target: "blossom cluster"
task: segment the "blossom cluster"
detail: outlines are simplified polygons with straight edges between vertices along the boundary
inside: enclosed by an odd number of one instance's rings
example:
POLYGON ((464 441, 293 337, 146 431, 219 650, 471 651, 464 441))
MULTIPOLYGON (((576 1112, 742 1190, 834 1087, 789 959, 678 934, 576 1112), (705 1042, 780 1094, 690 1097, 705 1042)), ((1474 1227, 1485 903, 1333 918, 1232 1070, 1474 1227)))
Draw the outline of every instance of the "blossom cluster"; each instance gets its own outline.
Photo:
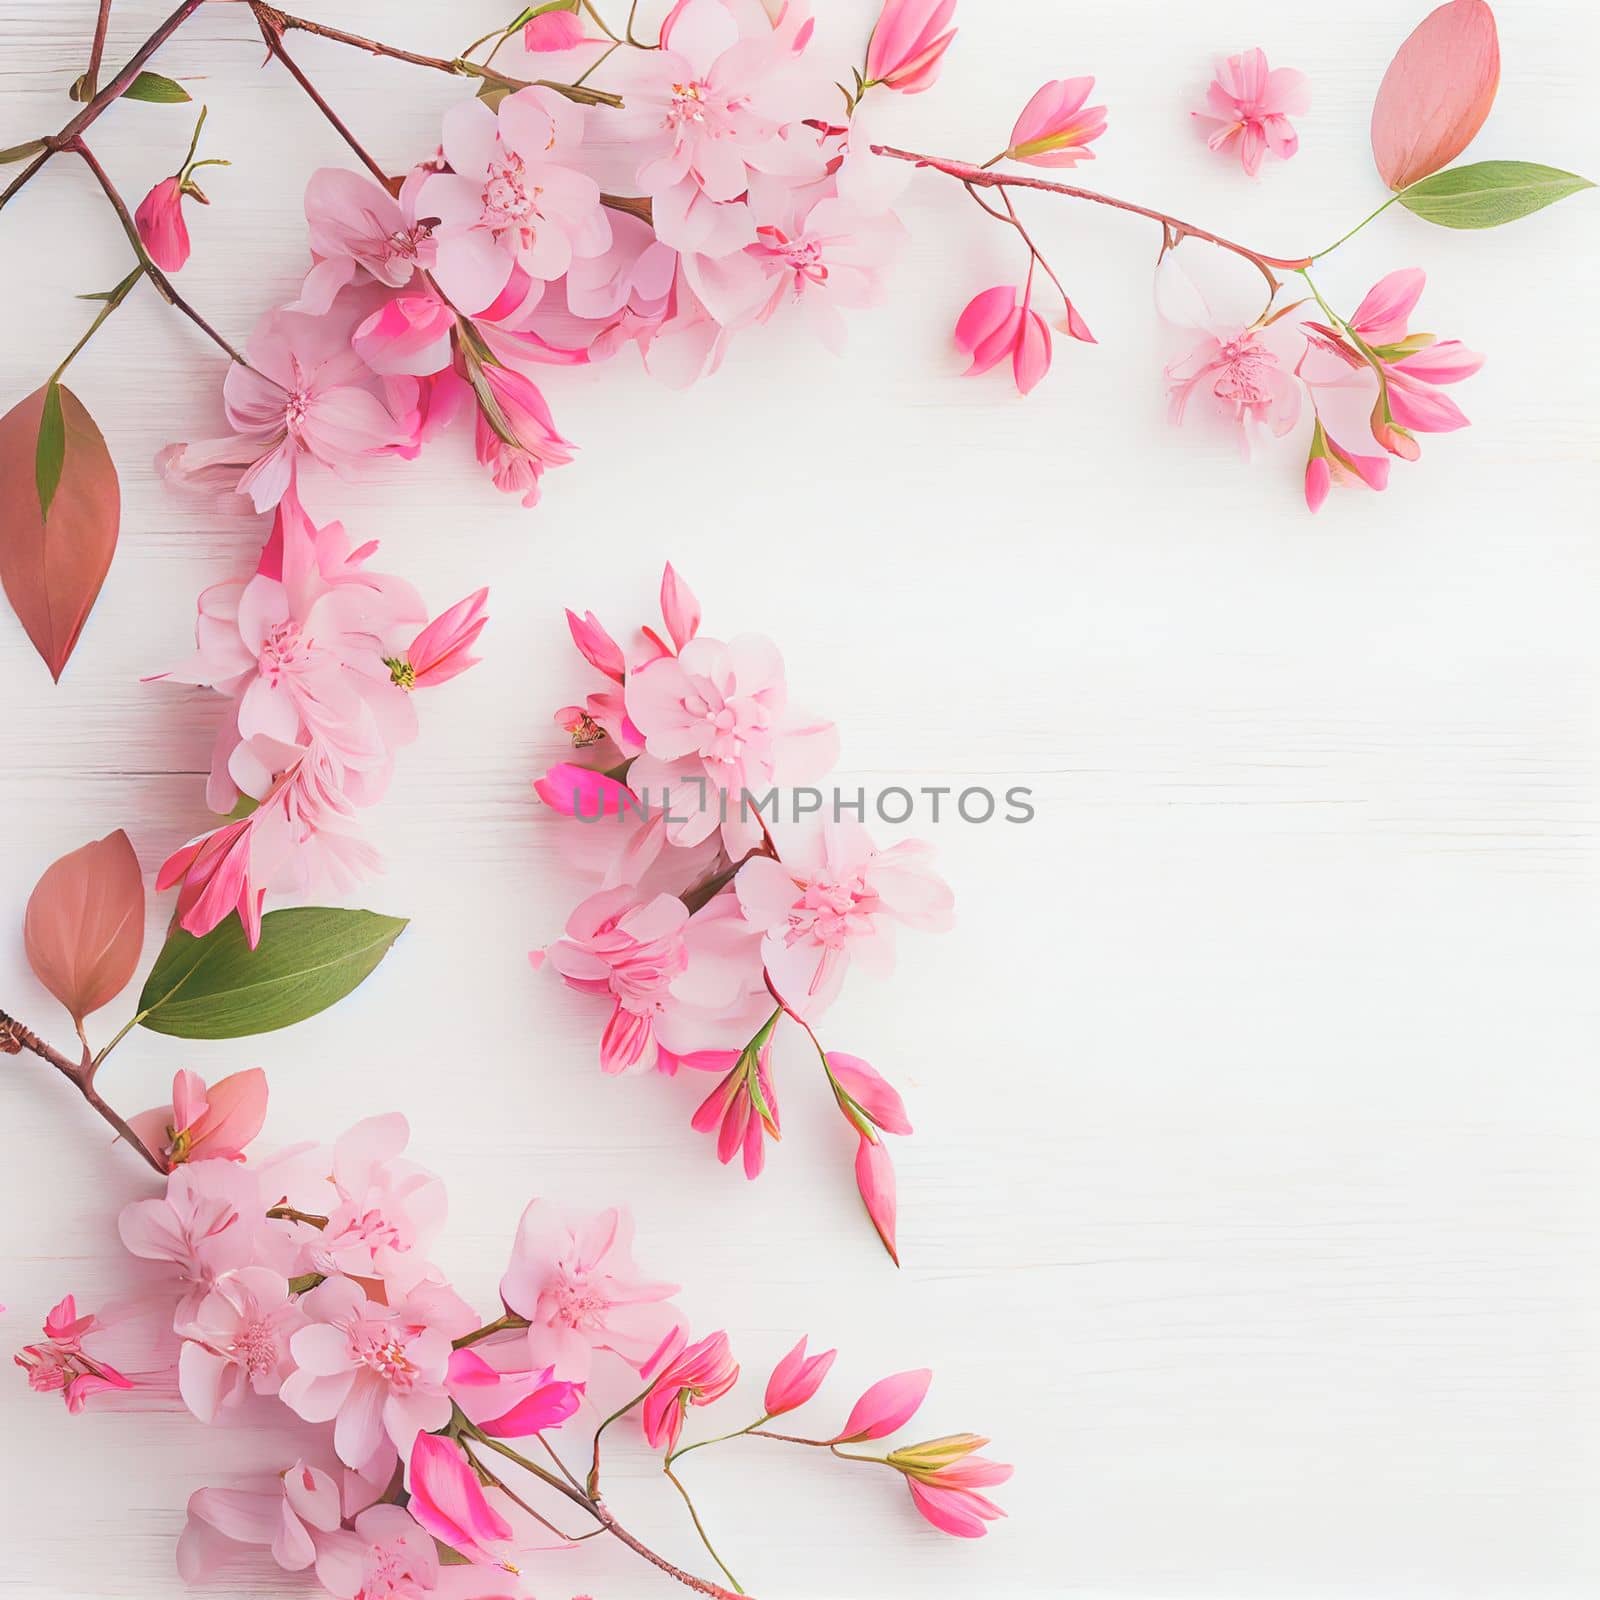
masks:
POLYGON ((857 1141, 857 1185, 884 1246, 895 1256, 896 1183, 883 1135, 911 1132, 899 1094, 867 1061, 823 1048, 815 1029, 854 966, 883 975, 892 968, 897 928, 940 932, 952 923, 953 895, 933 869, 931 846, 911 839, 880 848, 860 821, 829 814, 767 821, 767 798, 822 779, 838 758, 836 727, 790 705, 782 655, 769 639, 745 633, 725 642, 702 633, 700 602, 669 563, 660 584, 662 627, 644 626, 626 650, 592 613, 567 615, 573 642, 605 686, 556 714, 557 724, 604 765, 559 763, 534 784, 541 801, 585 827, 574 845, 602 886, 572 911, 563 938, 532 955, 535 967, 548 963, 570 988, 603 1003, 599 1064, 608 1074, 650 1069, 671 1076, 688 1067, 718 1079, 691 1119, 696 1130, 715 1134, 719 1160, 741 1159, 747 1177, 757 1178, 781 1129, 773 1045, 786 1019, 811 1041, 836 1104, 857 1141))
MULTIPOLYGON (((437 149, 389 188, 371 176, 329 168, 312 175, 305 197, 313 264, 294 300, 266 317, 223 386, 229 436, 170 447, 162 457, 168 480, 271 507, 309 462, 342 473, 372 455, 410 457, 455 418, 471 418, 478 458, 499 488, 536 504, 545 472, 574 459, 538 380, 541 370, 602 362, 635 345, 652 374, 681 386, 716 368, 736 333, 782 314, 796 318, 830 347, 843 340, 843 312, 875 303, 903 230, 888 204, 897 185, 883 163, 852 148, 851 120, 838 121, 839 93, 815 59, 812 22, 802 4, 785 4, 775 20, 761 0, 678 0, 650 47, 590 34, 575 7, 542 11, 506 43, 498 69, 512 72, 519 46, 530 82, 512 76, 446 112, 437 149), (592 71, 605 90, 579 90, 592 71)), ((898 43, 893 25, 877 35, 884 83, 914 89, 897 67, 916 39, 898 43)))
MULTIPOLYGON (((310 1569, 337 1600, 510 1596, 523 1559, 574 1543, 552 1520, 582 1510, 594 1531, 624 1535, 599 1490, 602 1434, 623 1417, 635 1420, 670 1472, 690 1414, 732 1392, 740 1373, 725 1332, 693 1340, 672 1285, 646 1276, 634 1262, 632 1222, 620 1209, 577 1218, 536 1199, 522 1212, 492 1320, 482 1321, 434 1261, 447 1206, 443 1183, 407 1157, 409 1127, 397 1113, 361 1121, 327 1148, 298 1146, 256 1162, 245 1156, 266 1111, 266 1081, 256 1072, 211 1084, 180 1072, 169 1104, 133 1120, 157 1138, 168 1173, 162 1193, 127 1204, 117 1226, 141 1279, 129 1300, 89 1313, 66 1295, 16 1358, 36 1392, 60 1394, 71 1413, 138 1394, 173 1395, 203 1424, 290 1414, 299 1430, 278 1473, 255 1485, 199 1488, 191 1497, 176 1562, 190 1583, 259 1549, 288 1571, 310 1569), (563 1464, 555 1476, 521 1452, 536 1445, 555 1463, 571 1444, 592 1464, 586 1485, 563 1464)), ((733 1433, 845 1453, 898 1473, 925 1519, 952 1535, 976 1537, 1002 1512, 982 1491, 1006 1480, 1011 1470, 978 1454, 986 1440, 966 1433, 863 1457, 852 1448, 893 1435, 919 1410, 932 1375, 914 1370, 871 1385, 837 1431, 815 1440, 769 1434, 765 1424, 810 1402, 827 1376, 836 1352, 809 1353, 805 1339, 770 1374, 758 1419, 733 1433)), ((625 1537, 665 1572, 688 1577, 625 1537)), ((693 1579, 702 1594, 728 1591, 693 1579)))
POLYGON ((368 570, 375 543, 353 549, 341 524, 314 525, 291 486, 277 503, 272 531, 250 579, 217 584, 200 595, 196 655, 161 678, 211 687, 230 702, 213 750, 206 797, 212 809, 233 819, 182 846, 160 868, 158 887, 180 886, 177 920, 191 933, 202 936, 236 911, 252 947, 258 941, 265 893, 337 889, 371 875, 377 856, 357 831, 356 812, 380 799, 390 780, 396 751, 416 738, 417 720, 411 693, 449 681, 476 662, 468 652, 485 625, 487 590, 480 590, 430 622, 417 591, 397 577, 368 570))

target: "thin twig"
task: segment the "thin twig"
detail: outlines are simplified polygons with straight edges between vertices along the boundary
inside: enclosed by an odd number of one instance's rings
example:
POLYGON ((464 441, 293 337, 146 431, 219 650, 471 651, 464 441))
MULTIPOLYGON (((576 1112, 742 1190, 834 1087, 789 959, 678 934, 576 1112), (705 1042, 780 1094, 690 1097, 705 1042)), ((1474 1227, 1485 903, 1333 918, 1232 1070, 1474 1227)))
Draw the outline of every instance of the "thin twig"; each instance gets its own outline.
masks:
POLYGON ((89 99, 95 94, 104 52, 112 0, 100 0, 95 29, 92 41, 88 66, 82 80, 84 90, 82 98, 89 99))

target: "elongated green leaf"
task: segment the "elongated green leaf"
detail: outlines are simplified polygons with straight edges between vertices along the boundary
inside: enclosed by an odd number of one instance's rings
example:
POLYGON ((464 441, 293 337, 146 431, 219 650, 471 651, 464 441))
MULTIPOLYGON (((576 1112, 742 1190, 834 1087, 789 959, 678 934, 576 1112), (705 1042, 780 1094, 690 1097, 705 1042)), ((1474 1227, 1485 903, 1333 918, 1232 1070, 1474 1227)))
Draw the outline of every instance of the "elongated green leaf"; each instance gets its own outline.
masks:
POLYGON ((154 103, 173 104, 191 101, 191 96, 183 87, 174 81, 159 74, 143 70, 124 92, 123 98, 154 103))
POLYGON ((278 910, 263 917, 260 942, 255 950, 248 949, 241 923, 232 917, 198 940, 180 929, 173 931, 144 985, 139 1004, 141 1025, 155 1032, 188 1039, 238 1038, 281 1029, 321 1012, 354 990, 379 964, 408 923, 369 912, 319 908, 278 910))
POLYGON ((50 509, 60 484, 65 460, 66 434, 59 384, 52 379, 46 387, 35 449, 35 480, 42 521, 48 522, 50 509))
POLYGON ((1484 161, 1438 172, 1410 186, 1397 196, 1401 204, 1423 219, 1439 225, 1459 229, 1481 229, 1499 226, 1536 212, 1569 195, 1595 186, 1588 180, 1566 171, 1532 163, 1509 161, 1484 161))

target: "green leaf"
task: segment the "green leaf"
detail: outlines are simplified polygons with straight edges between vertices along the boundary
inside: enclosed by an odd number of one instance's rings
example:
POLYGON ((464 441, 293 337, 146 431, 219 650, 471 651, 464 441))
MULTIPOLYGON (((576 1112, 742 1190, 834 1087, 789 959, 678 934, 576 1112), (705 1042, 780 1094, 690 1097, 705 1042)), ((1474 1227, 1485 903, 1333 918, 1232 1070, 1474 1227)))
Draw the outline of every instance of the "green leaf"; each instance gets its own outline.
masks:
POLYGON ((180 84, 162 75, 143 70, 124 92, 122 98, 154 103, 171 104, 183 103, 191 100, 191 96, 180 84))
POLYGON ((1426 221, 1457 229, 1480 229, 1500 226, 1538 211, 1571 194, 1595 186, 1576 174, 1533 163, 1510 161, 1484 161, 1435 173, 1410 186, 1397 196, 1401 204, 1426 221))
POLYGON ((46 387, 35 452, 35 480, 42 520, 48 522, 51 507, 60 484, 65 461, 66 434, 59 383, 52 379, 46 387))
POLYGON ((0 165, 8 165, 38 154, 47 148, 44 140, 36 138, 17 145, 0 149, 0 165))
POLYGON ((138 1022, 152 1031, 189 1040, 238 1038, 284 1028, 317 1014, 352 992, 379 964, 408 922, 368 912, 320 908, 278 910, 263 918, 259 945, 250 951, 240 921, 233 916, 201 939, 175 928, 140 992, 138 1022))

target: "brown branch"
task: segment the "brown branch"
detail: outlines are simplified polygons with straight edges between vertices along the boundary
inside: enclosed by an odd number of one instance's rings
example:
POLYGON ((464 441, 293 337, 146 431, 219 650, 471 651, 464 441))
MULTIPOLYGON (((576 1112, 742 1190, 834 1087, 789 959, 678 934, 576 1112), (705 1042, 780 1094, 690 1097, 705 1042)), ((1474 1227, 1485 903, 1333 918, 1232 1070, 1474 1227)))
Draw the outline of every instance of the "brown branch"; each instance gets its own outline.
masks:
POLYGON ((84 100, 91 98, 96 91, 98 77, 103 58, 112 0, 100 0, 95 30, 92 41, 88 66, 82 79, 84 100))
POLYGON ((1187 237, 1199 239, 1247 260, 1261 272, 1275 295, 1281 286, 1274 270, 1298 271, 1310 266, 1312 258, 1285 258, 1269 255, 1158 210, 1095 191, 1048 180, 994 171, 961 161, 910 152, 891 146, 873 145, 873 153, 889 159, 905 161, 946 174, 968 186, 1006 190, 1014 188, 1057 194, 1138 215, 1162 224, 1167 245, 1175 245, 1187 237))
POLYGON ((52 1066, 76 1087, 87 1103, 159 1174, 165 1176, 169 1169, 159 1156, 149 1148, 125 1120, 100 1096, 93 1083, 94 1066, 86 1055, 83 1063, 76 1063, 40 1039, 38 1035, 5 1012, 0 1009, 0 1053, 15 1054, 26 1049, 52 1066))

